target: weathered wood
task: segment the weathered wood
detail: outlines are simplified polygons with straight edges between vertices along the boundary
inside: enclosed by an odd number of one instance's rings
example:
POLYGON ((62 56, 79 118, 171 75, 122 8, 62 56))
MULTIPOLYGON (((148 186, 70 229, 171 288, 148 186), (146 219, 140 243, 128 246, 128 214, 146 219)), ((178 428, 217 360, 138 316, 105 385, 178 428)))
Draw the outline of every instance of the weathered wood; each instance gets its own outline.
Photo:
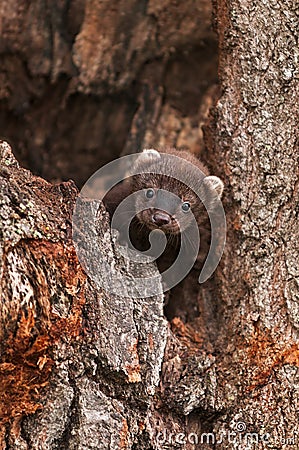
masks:
MULTIPOLYGON (((113 448, 129 448, 138 432, 139 424, 146 419, 148 408, 153 407, 155 391, 159 383, 159 377, 167 335, 167 323, 163 316, 163 296, 144 299, 132 299, 104 291, 95 288, 87 279, 78 261, 72 239, 70 220, 77 192, 72 182, 52 185, 20 168, 7 143, 1 143, 0 151, 1 227, 1 318, 0 326, 1 346, 0 384, 1 394, 1 447, 29 449, 80 448, 109 448, 111 440, 113 448)), ((99 207, 99 243, 103 254, 113 255, 111 238, 107 231, 109 224, 106 212, 99 207)), ((153 276, 157 269, 152 266, 153 276)))
MULTIPOLYGON (((78 192, 73 182, 52 185, 20 167, 5 142, 1 144, 0 185, 0 262, 1 266, 0 351, 1 449, 174 449, 255 449, 298 447, 298 191, 298 11, 294 2, 247 2, 216 0, 214 5, 220 52, 219 69, 221 88, 206 129, 206 150, 198 127, 217 92, 212 86, 204 99, 206 73, 211 73, 210 85, 215 82, 215 49, 209 23, 210 2, 123 2, 25 2, 2 1, 1 10, 1 133, 12 141, 22 162, 47 179, 74 178, 81 185, 95 167, 122 153, 129 153, 148 145, 184 145, 204 157, 211 170, 226 182, 225 201, 229 230, 226 250, 217 275, 212 281, 199 288, 194 270, 180 290, 174 291, 166 309, 170 326, 163 315, 163 296, 137 300, 109 294, 96 287, 80 265, 72 242, 71 215, 78 192), (200 39, 212 43, 208 50, 202 50, 200 39)), ((119 265, 122 261, 114 251, 105 211, 99 206, 99 241, 105 254, 119 265)))
POLYGON ((0 137, 10 142, 19 161, 27 168, 49 180, 74 180, 78 187, 82 185, 94 170, 120 154, 136 152, 151 139, 151 145, 183 145, 198 151, 200 146, 198 140, 199 104, 209 85, 215 83, 217 78, 217 47, 215 35, 211 26, 211 4, 209 0, 177 2, 172 0, 130 1, 96 1, 92 0, 52 1, 37 0, 31 3, 20 0, 1 1, 0 10, 0 81, 0 137), (192 143, 188 137, 192 133, 192 143))
MULTIPOLYGON (((237 422, 244 431, 240 436, 239 448, 284 448, 284 442, 298 446, 298 334, 298 260, 299 256, 298 199, 299 174, 298 129, 298 10, 292 0, 279 4, 271 1, 255 3, 217 0, 216 9, 220 48, 220 74, 223 93, 214 109, 214 124, 210 133, 211 150, 215 156, 215 164, 226 179, 226 208, 230 231, 222 265, 223 269, 219 288, 223 304, 219 334, 218 351, 222 353, 217 360, 217 404, 224 413, 220 420, 216 420, 212 428, 216 432, 237 431, 237 422), (246 447, 246 432, 266 436, 267 441, 246 447)), ((233 445, 224 437, 218 449, 230 449, 233 445)))

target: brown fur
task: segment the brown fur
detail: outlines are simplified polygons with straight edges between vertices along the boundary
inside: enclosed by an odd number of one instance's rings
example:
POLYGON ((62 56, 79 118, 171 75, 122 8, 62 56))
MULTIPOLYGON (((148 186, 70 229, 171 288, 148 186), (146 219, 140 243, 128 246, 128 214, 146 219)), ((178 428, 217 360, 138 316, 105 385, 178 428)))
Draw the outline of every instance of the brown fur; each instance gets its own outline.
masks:
POLYGON ((210 177, 207 168, 193 155, 187 151, 180 151, 170 148, 161 152, 179 157, 195 166, 194 170, 179 160, 179 171, 186 179, 186 184, 169 176, 156 174, 160 171, 169 173, 173 171, 173 162, 167 160, 159 159, 155 150, 145 151, 138 158, 134 168, 139 174, 131 177, 111 190, 104 200, 106 206, 111 216, 120 202, 131 193, 140 192, 131 207, 138 212, 131 225, 130 236, 134 246, 140 250, 146 250, 149 246, 148 238, 150 232, 155 229, 159 229, 164 232, 167 237, 167 246, 164 253, 157 261, 159 270, 164 271, 176 258, 180 244, 180 233, 187 231, 191 223, 191 218, 193 213, 199 228, 201 239, 201 245, 198 260, 202 262, 206 256, 210 241, 210 225, 207 211, 212 212, 215 199, 221 197, 223 185, 217 177, 210 177), (156 208, 158 196, 162 203, 166 202, 166 209, 156 208), (181 205, 187 201, 190 205, 190 211, 184 213, 181 205), (177 199, 169 199, 161 190, 167 191, 176 195, 177 199), (202 202, 189 186, 200 192, 200 196, 205 200, 206 208, 202 202), (148 189, 154 190, 154 196, 151 200, 145 196, 148 189))

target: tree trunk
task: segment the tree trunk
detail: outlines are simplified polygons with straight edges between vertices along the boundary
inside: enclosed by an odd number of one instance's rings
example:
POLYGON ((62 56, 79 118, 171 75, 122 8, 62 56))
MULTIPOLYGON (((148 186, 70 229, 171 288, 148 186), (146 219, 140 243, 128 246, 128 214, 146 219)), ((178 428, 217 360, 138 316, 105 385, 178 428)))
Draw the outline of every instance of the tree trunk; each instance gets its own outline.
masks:
MULTIPOLYGON (((180 288, 174 291, 163 313, 163 295, 137 299, 109 293, 95 284, 80 266, 72 240, 71 217, 78 192, 74 182, 50 183, 20 167, 6 142, 0 145, 0 263, 1 285, 0 336, 0 449, 187 449, 280 449, 298 446, 298 241, 298 63, 298 10, 292 1, 257 3, 217 0, 213 6, 218 34, 221 95, 216 98, 215 38, 210 28, 211 5, 207 1, 178 3, 172 1, 128 2, 25 2, 9 0, 0 6, 2 37, 0 50, 3 60, 0 87, 2 136, 12 142, 16 155, 26 167, 52 181, 73 177, 79 187, 97 167, 118 156, 149 147, 168 145, 185 146, 205 160, 211 170, 225 181, 225 205, 228 227, 228 239, 222 261, 214 278, 200 287, 195 269, 180 288), (199 129, 214 98, 214 105, 205 128, 205 147, 199 129)), ((139 266, 126 267, 111 238, 108 217, 101 203, 90 204, 98 213, 98 228, 93 229, 88 244, 97 245, 115 269, 134 277, 143 272, 139 266)), ((157 270, 152 264, 145 273, 156 280, 157 270)))
MULTIPOLYGON (((222 300, 222 317, 218 342, 217 377, 217 398, 223 414, 213 424, 213 431, 219 433, 237 432, 236 439, 240 439, 239 448, 284 448, 290 445, 298 446, 298 259, 299 255, 298 198, 299 176, 298 155, 298 46, 298 10, 292 1, 259 3, 233 1, 229 3, 219 0, 215 6, 217 17, 220 53, 220 70, 222 94, 215 107, 213 124, 209 132, 210 149, 215 157, 215 163, 226 178, 227 191, 225 200, 229 231, 219 288, 222 300), (260 442, 246 445, 246 433, 256 433, 260 442), (238 427, 245 431, 238 435, 238 427)), ((225 437, 218 448, 225 449, 232 446, 225 437)))

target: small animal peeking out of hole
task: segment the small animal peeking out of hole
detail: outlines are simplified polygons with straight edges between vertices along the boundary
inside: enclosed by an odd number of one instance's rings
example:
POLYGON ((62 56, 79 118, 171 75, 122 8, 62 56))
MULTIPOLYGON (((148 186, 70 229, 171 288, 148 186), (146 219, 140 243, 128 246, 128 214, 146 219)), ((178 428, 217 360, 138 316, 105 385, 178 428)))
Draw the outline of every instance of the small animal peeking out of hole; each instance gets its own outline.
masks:
MULTIPOLYGON (((161 274, 173 265, 177 258, 184 241, 188 248, 185 260, 195 252, 195 264, 198 268, 202 267, 208 253, 211 239, 211 218, 223 192, 223 182, 216 176, 210 175, 205 165, 189 151, 179 150, 170 148, 160 151, 153 149, 147 149, 139 154, 131 171, 126 178, 107 193, 103 200, 106 208, 112 218, 119 205, 127 198, 131 198, 122 212, 118 229, 121 240, 128 234, 131 245, 136 249, 143 252, 150 248, 150 234, 154 231, 157 236, 161 234, 166 242, 163 253, 157 257, 156 262, 161 274), (196 235, 191 233, 194 228, 195 222, 199 235, 199 246, 194 245, 196 240, 196 235), (125 233, 127 222, 130 222, 129 233, 125 233)), ((174 274, 178 273, 182 267, 178 267, 174 274)))

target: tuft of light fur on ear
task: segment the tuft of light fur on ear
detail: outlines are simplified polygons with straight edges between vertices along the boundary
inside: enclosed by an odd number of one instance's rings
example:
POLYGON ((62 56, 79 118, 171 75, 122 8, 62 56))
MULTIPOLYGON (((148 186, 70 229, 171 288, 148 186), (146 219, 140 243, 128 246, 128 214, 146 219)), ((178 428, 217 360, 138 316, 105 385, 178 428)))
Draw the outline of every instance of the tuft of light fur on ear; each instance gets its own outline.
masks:
POLYGON ((144 149, 141 154, 142 156, 142 160, 143 158, 156 159, 160 159, 161 157, 160 153, 157 150, 153 149, 144 149))
POLYGON ((210 186, 213 190, 215 190, 219 199, 221 199, 222 194, 224 189, 224 185, 222 181, 216 176, 206 176, 204 180, 204 182, 205 184, 210 186))
POLYGON ((149 165, 153 164, 159 160, 161 159, 161 155, 157 150, 153 149, 144 149, 144 150, 136 154, 138 155, 137 159, 136 159, 133 167, 133 171, 136 170, 139 172, 148 168, 149 165))

